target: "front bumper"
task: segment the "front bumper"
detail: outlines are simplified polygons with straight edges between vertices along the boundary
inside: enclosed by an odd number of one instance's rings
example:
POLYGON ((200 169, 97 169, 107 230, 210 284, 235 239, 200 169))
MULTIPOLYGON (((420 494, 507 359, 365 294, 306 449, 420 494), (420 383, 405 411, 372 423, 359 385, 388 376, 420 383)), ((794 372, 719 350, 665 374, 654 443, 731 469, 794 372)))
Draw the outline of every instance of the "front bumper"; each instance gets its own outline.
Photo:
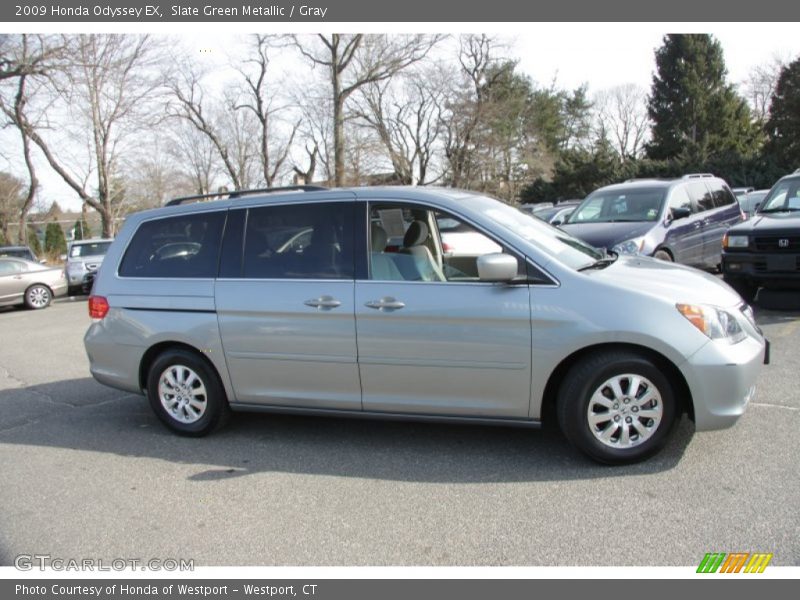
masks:
POLYGON ((790 253, 758 253, 732 252, 728 251, 722 254, 722 272, 728 277, 732 277, 771 287, 787 287, 800 288, 800 254, 790 253))
POLYGON ((697 431, 730 428, 743 413, 747 405, 755 396, 757 379, 762 365, 768 363, 768 343, 764 338, 748 337, 739 343, 731 345, 710 341, 684 363, 681 370, 689 386, 694 402, 694 418, 697 431))

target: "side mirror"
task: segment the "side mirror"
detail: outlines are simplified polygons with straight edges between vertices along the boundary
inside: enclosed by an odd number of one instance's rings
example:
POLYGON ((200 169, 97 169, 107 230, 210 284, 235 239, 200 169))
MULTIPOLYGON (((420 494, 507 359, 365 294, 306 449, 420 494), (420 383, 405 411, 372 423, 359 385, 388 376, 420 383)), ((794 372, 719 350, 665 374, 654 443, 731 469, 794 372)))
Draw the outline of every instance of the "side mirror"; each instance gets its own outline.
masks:
POLYGON ((671 216, 672 220, 677 220, 689 217, 692 213, 691 209, 682 207, 671 208, 671 216))
POLYGON ((477 259, 477 268, 480 281, 489 282, 508 282, 512 280, 517 276, 518 268, 518 264, 517 259, 510 255, 502 253, 493 253, 480 256, 477 259))
POLYGON ((563 224, 564 221, 560 219, 553 220, 550 224, 555 227, 558 227, 563 224))

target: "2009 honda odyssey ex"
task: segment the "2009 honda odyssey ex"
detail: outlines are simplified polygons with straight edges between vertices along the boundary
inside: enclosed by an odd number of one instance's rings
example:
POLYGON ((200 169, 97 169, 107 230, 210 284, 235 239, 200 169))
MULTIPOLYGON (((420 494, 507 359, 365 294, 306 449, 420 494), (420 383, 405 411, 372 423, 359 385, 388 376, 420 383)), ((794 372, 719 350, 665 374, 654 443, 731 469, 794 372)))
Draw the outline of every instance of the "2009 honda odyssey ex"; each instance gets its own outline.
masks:
POLYGON ((732 426, 753 396, 758 372, 769 353, 749 307, 727 285, 698 270, 645 257, 605 255, 569 235, 496 200, 475 193, 435 188, 320 189, 308 186, 199 202, 194 198, 130 216, 111 247, 96 280, 88 308, 94 320, 84 339, 94 377, 100 382, 130 392, 145 393, 158 418, 177 433, 202 436, 222 424, 231 409, 314 414, 428 419, 437 421, 538 426, 549 402, 567 439, 592 458, 607 463, 628 463, 652 455, 664 444, 678 416, 687 411, 700 431, 732 426), (458 224, 488 239, 471 252, 447 253, 438 228, 439 221, 458 224))

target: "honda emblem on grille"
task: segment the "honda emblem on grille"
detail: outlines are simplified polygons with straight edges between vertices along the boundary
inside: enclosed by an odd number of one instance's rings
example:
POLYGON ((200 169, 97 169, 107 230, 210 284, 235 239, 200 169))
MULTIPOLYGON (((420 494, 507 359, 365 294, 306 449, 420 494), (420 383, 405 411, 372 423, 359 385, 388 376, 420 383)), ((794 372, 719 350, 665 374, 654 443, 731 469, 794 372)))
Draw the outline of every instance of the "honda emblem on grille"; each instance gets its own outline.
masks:
POLYGON ((781 248, 788 248, 789 246, 789 239, 779 239, 778 242, 778 246, 781 248))

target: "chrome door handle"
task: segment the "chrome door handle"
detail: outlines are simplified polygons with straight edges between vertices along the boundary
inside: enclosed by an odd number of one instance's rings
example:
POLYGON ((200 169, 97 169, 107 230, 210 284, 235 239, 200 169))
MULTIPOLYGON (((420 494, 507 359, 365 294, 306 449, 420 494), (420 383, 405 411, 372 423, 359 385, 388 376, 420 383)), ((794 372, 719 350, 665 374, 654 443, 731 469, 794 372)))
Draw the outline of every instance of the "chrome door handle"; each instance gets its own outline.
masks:
POLYGON ((338 307, 341 305, 341 302, 330 296, 325 295, 318 298, 305 301, 304 303, 306 306, 323 309, 330 309, 338 307))
POLYGON ((405 303, 397 300, 392 297, 386 297, 379 300, 367 301, 364 306, 379 310, 387 309, 388 310, 395 310, 405 308, 405 303))

